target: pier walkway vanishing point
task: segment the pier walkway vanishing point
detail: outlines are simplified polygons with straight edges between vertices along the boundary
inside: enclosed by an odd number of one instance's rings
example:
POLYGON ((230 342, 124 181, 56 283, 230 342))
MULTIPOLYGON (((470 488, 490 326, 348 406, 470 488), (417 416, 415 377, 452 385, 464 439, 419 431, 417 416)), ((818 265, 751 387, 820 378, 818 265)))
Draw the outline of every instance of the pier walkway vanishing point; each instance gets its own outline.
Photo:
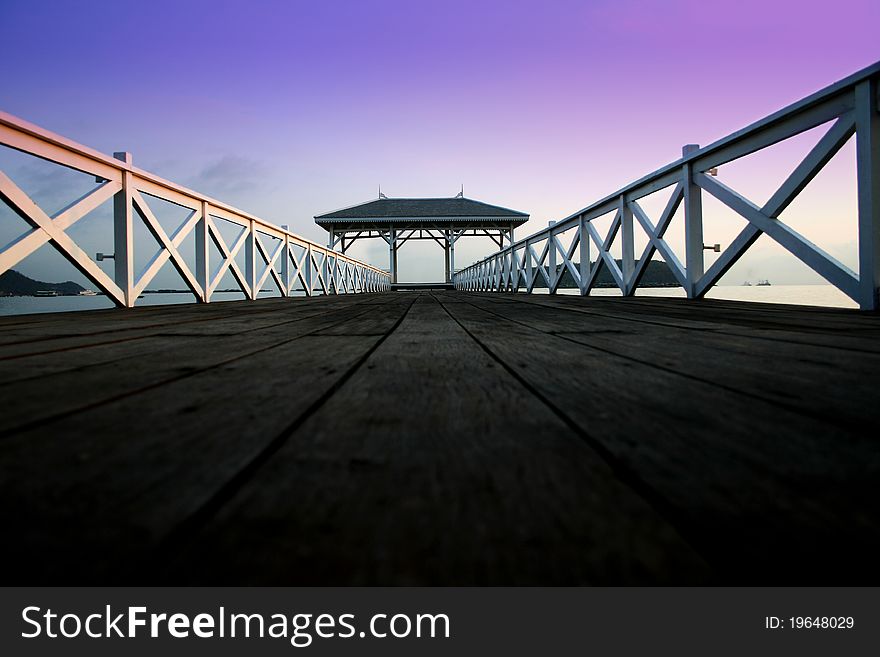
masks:
POLYGON ((369 584, 874 583, 878 582, 880 452, 875 434, 880 358, 880 315, 855 311, 688 299, 617 298, 421 291, 142 308, 0 318, 0 487, 5 583, 156 583, 369 584))
POLYGON ((88 191, 50 217, 10 176, 0 171, 0 200, 32 228, 0 251, 0 273, 49 243, 122 310, 0 318, 0 513, 5 584, 246 584, 622 584, 626 583, 877 584, 880 579, 880 451, 877 439, 880 314, 868 312, 712 301, 701 298, 759 237, 765 234, 868 311, 880 309, 880 62, 707 147, 686 147, 682 159, 451 276, 455 290, 392 291, 389 273, 137 168, 128 152, 109 157, 0 112, 0 145, 87 174, 88 191), (858 272, 839 262, 782 221, 786 208, 851 138, 856 146, 858 272), (725 164, 825 124, 823 136, 761 207, 722 182, 725 164), (711 265, 705 267, 701 196, 704 191, 748 222, 711 265), (166 264, 178 271, 198 305, 130 308, 166 264), (111 254, 90 255, 67 231, 83 218, 112 200, 111 254), (655 252, 666 262, 688 299, 634 297, 655 252), (138 221, 160 248, 140 273, 134 270, 138 221), (684 263, 663 236, 679 207, 685 215, 684 263), (625 298, 589 297, 604 266, 625 298), (247 301, 215 303, 211 296, 230 274, 247 301), (155 210, 160 201, 186 214, 175 229, 163 226, 155 210), (638 200, 665 189, 666 210, 652 218, 638 200), (555 296, 566 271, 584 296, 555 296), (636 261, 636 230, 649 241, 636 261), (258 299, 265 287, 274 287, 283 298, 258 299), (593 223, 612 214, 604 236, 593 223), (542 278, 550 295, 531 295, 542 278), (619 237, 620 265, 611 251, 619 237))

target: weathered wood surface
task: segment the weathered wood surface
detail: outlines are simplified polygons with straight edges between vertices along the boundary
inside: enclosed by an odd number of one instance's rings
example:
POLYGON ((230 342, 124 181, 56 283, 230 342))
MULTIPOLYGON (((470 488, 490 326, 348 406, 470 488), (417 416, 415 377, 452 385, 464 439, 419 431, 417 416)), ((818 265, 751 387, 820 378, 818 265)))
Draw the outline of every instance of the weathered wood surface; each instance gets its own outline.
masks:
POLYGON ((4 583, 516 584, 730 583, 741 584, 876 584, 880 579, 880 464, 876 412, 880 398, 880 316, 849 311, 711 301, 497 295, 429 291, 343 297, 225 303, 2 318, 0 324, 0 497, 4 583))

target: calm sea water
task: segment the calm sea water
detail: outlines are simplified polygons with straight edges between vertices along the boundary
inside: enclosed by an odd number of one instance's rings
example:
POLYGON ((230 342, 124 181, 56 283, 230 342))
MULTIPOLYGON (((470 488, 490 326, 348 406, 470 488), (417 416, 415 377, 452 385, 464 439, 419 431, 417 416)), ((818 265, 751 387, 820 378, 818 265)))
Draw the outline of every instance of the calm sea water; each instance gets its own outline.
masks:
MULTIPOLYGON (((856 304, 833 286, 827 285, 774 285, 749 287, 729 286, 716 286, 707 296, 711 298, 758 302, 850 308, 857 308, 856 304)), ((0 297, 0 315, 8 315, 72 311, 107 308, 112 307, 112 303, 104 296, 87 297, 0 297)), ((174 294, 156 294, 146 295, 137 301, 137 305, 155 305, 193 303, 193 295, 186 293, 174 294)), ((685 292, 679 288, 647 288, 636 292, 638 296, 683 297, 685 292)), ((216 301, 242 299, 244 294, 235 292, 218 292, 211 297, 216 301)), ((592 293, 597 296, 620 296, 620 292, 615 289, 596 289, 592 293)), ((576 295, 578 290, 559 290, 560 294, 576 295)), ((269 293, 261 293, 261 298, 275 296, 269 293)))

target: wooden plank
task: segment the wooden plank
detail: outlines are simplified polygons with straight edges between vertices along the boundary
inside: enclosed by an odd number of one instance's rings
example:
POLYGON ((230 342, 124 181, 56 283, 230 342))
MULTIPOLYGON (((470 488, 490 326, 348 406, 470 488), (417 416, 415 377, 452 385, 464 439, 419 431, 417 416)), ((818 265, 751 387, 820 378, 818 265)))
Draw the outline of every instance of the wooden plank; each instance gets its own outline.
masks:
POLYGON ((168 549, 174 565, 166 575, 172 581, 209 581, 217 577, 237 582, 396 584, 578 583, 704 581, 710 575, 703 562, 656 511, 617 479, 614 472, 557 417, 488 357, 429 296, 422 294, 402 324, 335 395, 291 435, 280 451, 213 517, 187 535, 184 543, 168 549))
POLYGON ((111 317, 91 312, 52 314, 44 324, 38 324, 29 330, 3 334, 6 340, 0 339, 0 359, 31 354, 85 347, 161 333, 167 334, 179 331, 218 335, 244 330, 251 330, 278 322, 280 317, 331 312, 354 303, 368 303, 363 296, 354 301, 350 300, 307 303, 305 299, 263 299, 252 303, 230 302, 215 305, 226 307, 214 309, 201 304, 166 306, 164 310, 151 311, 151 307, 143 307, 143 313, 135 313, 136 309, 129 309, 122 313, 114 311, 111 317))
MULTIPOLYGON (((1 545, 5 557, 18 565, 29 581, 75 582, 150 581, 143 566, 164 536, 178 523, 198 509, 228 481, 271 446, 273 440, 337 385, 341 377, 367 353, 377 341, 377 337, 327 337, 316 334, 287 342, 190 377, 142 392, 3 439, 0 451, 0 507, 6 531, 18 537, 1 545)), ((374 313, 384 312, 392 322, 410 305, 404 298, 374 306, 374 313)), ((352 318, 354 331, 360 319, 352 318)))
POLYGON ((592 297, 579 299, 575 296, 522 295, 515 297, 520 301, 567 308, 577 310, 601 311, 620 316, 671 321, 676 319, 695 320, 700 322, 736 324, 740 326, 758 327, 819 332, 826 331, 880 330, 880 322, 877 315, 847 309, 744 302, 712 299, 689 300, 684 298, 666 298, 642 296, 623 299, 615 297, 592 297))
POLYGON ((880 320, 876 314, 731 302, 441 292, 284 299, 0 319, 1 360, 0 395, 6 402, 0 423, 0 511, 5 522, 2 555, 32 582, 79 583, 186 581, 194 583, 438 584, 674 583, 722 581, 749 584, 802 583, 806 571, 816 583, 865 583, 880 577, 875 555, 880 543, 876 488, 880 466, 876 442, 858 423, 873 420, 880 320))
MULTIPOLYGON (((779 305, 775 308, 764 308, 770 304, 754 304, 743 302, 726 302, 734 305, 726 307, 715 300, 656 299, 656 303, 645 302, 645 297, 637 298, 591 297, 578 301, 576 297, 540 295, 534 296, 518 295, 515 300, 541 307, 563 308, 574 313, 627 320, 640 325, 653 325, 710 330, 731 335, 745 335, 764 339, 874 353, 880 352, 880 322, 875 315, 839 309, 817 309, 779 305), (836 310, 836 313, 826 315, 825 310, 836 310)), ((501 303, 500 297, 487 302, 501 303)))
POLYGON ((698 380, 707 386, 718 387, 778 405, 832 424, 857 427, 873 423, 878 392, 863 383, 880 372, 880 354, 868 354, 823 347, 805 349, 803 345, 759 339, 709 330, 647 324, 637 325, 630 321, 604 316, 586 316, 560 308, 545 307, 539 313, 522 311, 522 304, 516 299, 490 304, 483 298, 467 301, 479 307, 547 334, 552 334, 659 369, 678 373, 698 380))
POLYGON ((808 567, 815 581, 859 583, 876 579, 880 574, 875 555, 880 546, 880 523, 875 496, 880 460, 873 435, 846 431, 753 399, 747 399, 684 377, 544 334, 478 309, 466 302, 450 300, 444 304, 501 362, 582 429, 589 441, 655 493, 684 527, 683 533, 731 583, 800 583, 808 567), (818 560, 834 561, 834 569, 816 569, 818 560))
MULTIPOLYGON (((180 381, 245 356, 283 345, 300 336, 322 332, 346 322, 350 324, 363 315, 374 311, 353 302, 334 311, 308 314, 283 320, 276 314, 271 324, 258 325, 245 332, 218 333, 217 326, 200 327, 206 331, 186 334, 179 331, 153 335, 158 341, 158 351, 151 354, 137 353, 134 348, 142 341, 128 341, 118 344, 122 352, 118 359, 105 363, 68 369, 49 375, 0 388, 14 393, 18 399, 17 403, 8 407, 0 418, 0 435, 64 417, 81 409, 89 408, 167 383, 180 381)), ((19 372, 32 358, 0 361, 0 374, 6 369, 19 372)), ((73 352, 46 354, 66 361, 73 352)), ((375 319, 369 318, 368 330, 375 327, 375 319)), ((356 322, 359 329, 363 322, 356 322)), ((90 353, 94 349, 82 350, 90 353)))

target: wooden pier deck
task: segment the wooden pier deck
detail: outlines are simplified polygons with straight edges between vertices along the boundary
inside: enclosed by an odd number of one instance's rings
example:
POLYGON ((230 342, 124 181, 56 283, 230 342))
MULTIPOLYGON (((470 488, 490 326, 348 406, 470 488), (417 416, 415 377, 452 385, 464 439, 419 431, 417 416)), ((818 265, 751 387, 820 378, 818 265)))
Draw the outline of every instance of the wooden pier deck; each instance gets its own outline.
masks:
POLYGON ((689 584, 880 584, 880 449, 876 416, 880 401, 880 315, 851 311, 709 301, 559 297, 425 291, 9 317, 0 319, 0 495, 4 584, 200 583, 205 584, 689 584))

